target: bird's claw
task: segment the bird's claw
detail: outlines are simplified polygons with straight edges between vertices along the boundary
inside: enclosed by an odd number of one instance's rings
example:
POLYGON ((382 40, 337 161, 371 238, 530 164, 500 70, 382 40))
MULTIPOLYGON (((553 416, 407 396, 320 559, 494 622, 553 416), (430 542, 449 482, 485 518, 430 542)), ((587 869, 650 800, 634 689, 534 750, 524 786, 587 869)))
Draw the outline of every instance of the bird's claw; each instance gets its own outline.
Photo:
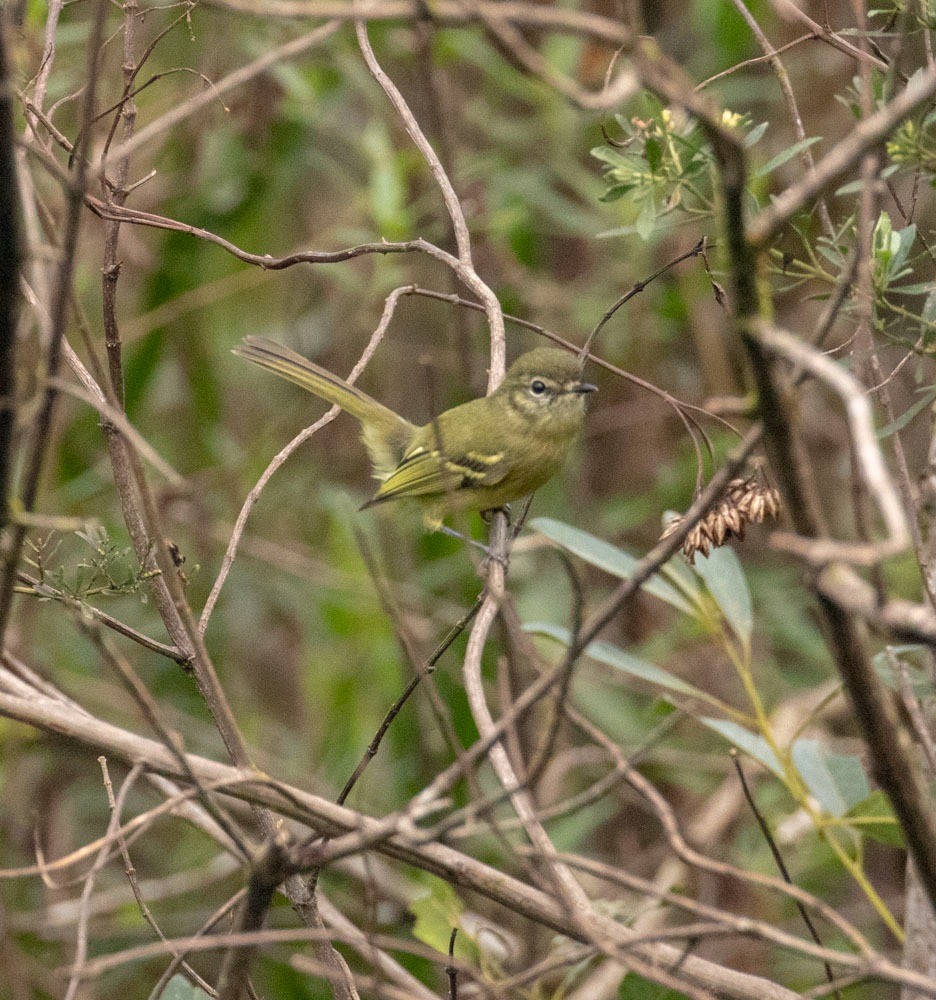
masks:
POLYGON ((509 555, 494 554, 489 547, 486 547, 486 553, 478 568, 478 575, 483 578, 487 576, 491 562, 498 563, 502 568, 506 576, 509 564, 509 555))

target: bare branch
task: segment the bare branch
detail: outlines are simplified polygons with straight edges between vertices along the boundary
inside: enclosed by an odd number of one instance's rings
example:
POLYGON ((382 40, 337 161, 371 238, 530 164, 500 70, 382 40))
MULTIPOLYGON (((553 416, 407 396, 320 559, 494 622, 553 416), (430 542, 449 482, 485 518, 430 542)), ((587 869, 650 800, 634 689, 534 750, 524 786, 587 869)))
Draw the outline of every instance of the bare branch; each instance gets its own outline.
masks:
MULTIPOLYGON (((415 845, 398 833, 377 847, 380 851, 450 879, 575 940, 585 942, 563 906, 544 893, 442 844, 415 845)), ((125 760, 145 762, 147 768, 184 782, 185 777, 171 754, 162 745, 45 698, 22 698, 0 691, 0 714, 63 736, 125 760)), ((274 784, 253 776, 246 777, 236 768, 187 754, 188 765, 206 789, 221 780, 233 795, 273 809, 309 824, 324 835, 337 835, 343 832, 367 832, 375 820, 297 789, 289 789, 285 799, 274 784)), ((739 973, 694 956, 683 957, 679 950, 664 944, 645 944, 635 950, 647 960, 664 965, 682 960, 681 971, 687 982, 717 990, 728 1000, 748 1000, 753 993, 765 1000, 795 1000, 796 994, 761 977, 739 973)), ((613 939, 625 944, 633 932, 607 917, 596 916, 597 926, 613 939)))
POLYGON ((751 221, 748 234, 750 245, 754 247, 766 247, 785 224, 824 192, 840 181, 865 153, 876 146, 907 118, 936 95, 936 67, 930 67, 911 81, 905 89, 888 104, 856 125, 848 137, 839 142, 816 166, 815 170, 782 192, 751 221))
POLYGON ((15 136, 12 108, 11 77, 6 54, 6 19, 0 11, 0 233, 4 234, 4 252, 0 254, 0 533, 8 523, 8 504, 12 487, 14 413, 15 395, 15 341, 18 310, 20 273, 19 190, 14 152, 15 136))
POLYGON ((102 176, 119 162, 127 159, 140 148, 206 107, 218 101, 222 96, 282 62, 298 57, 331 37, 340 28, 340 22, 336 20, 320 26, 305 34, 271 50, 247 65, 240 68, 201 93, 180 104, 112 149, 97 168, 102 176))
MULTIPOLYGON (((860 474, 869 493, 875 498, 888 534, 887 540, 879 545, 841 547, 835 541, 810 542, 808 546, 800 546, 797 552, 813 551, 816 559, 844 558, 855 562, 860 555, 862 561, 875 562, 902 552, 910 543, 906 514, 884 462, 875 433, 870 403, 862 387, 854 377, 832 359, 790 334, 764 322, 756 321, 749 326, 751 334, 769 352, 780 355, 816 377, 835 391, 845 403, 849 426, 860 474)), ((784 540, 775 537, 774 544, 784 548, 784 540)))
MULTIPOLYGON (((85 129, 85 136, 74 171, 69 177, 66 192, 67 201, 61 252, 50 309, 50 341, 47 348, 46 367, 47 384, 39 413, 34 423, 32 451, 26 463, 20 500, 24 510, 32 510, 38 494, 40 477, 44 462, 57 394, 51 383, 58 371, 62 343, 65 336, 82 206, 87 184, 87 171, 84 157, 90 131, 85 129)), ((81 119, 86 126, 94 117, 98 77, 98 59, 107 8, 106 0, 97 0, 87 45, 87 83, 84 91, 81 119)), ((25 537, 25 527, 19 526, 14 532, 0 575, 0 648, 2 648, 9 619, 16 565, 25 537)))

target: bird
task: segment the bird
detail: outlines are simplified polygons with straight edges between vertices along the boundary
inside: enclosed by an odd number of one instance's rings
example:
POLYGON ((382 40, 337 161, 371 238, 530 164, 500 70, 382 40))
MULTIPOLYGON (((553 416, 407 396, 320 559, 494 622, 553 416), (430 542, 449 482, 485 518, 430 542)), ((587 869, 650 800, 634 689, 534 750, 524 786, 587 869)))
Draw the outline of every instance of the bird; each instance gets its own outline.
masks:
POLYGON ((417 426, 333 373, 284 346, 265 338, 248 336, 232 352, 338 406, 360 422, 362 439, 380 486, 361 510, 406 497, 420 505, 426 530, 446 530, 442 520, 453 513, 475 511, 487 515, 537 490, 558 472, 584 425, 585 397, 598 387, 584 380, 580 358, 559 348, 539 347, 523 354, 510 366, 501 385, 492 393, 446 410, 424 426, 417 426))

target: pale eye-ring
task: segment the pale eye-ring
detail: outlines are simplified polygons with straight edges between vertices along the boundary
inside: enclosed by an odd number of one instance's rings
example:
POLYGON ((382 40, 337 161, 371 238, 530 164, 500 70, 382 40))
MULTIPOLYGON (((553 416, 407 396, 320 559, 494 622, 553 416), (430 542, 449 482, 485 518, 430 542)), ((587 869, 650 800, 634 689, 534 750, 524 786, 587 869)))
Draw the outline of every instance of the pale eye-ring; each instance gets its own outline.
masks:
POLYGON ((546 385, 542 380, 534 379, 530 384, 530 389, 531 393, 537 396, 543 395, 546 391, 546 385))

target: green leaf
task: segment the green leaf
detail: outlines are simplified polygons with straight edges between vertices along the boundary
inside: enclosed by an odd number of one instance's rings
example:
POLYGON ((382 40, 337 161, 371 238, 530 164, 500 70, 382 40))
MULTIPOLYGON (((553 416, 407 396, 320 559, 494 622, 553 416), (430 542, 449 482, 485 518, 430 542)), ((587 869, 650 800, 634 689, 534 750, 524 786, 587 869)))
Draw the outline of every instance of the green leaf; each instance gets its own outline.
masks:
POLYGON ((903 429, 923 410, 936 400, 936 386, 929 386, 917 391, 925 393, 920 399, 886 426, 876 431, 877 439, 884 439, 903 429))
POLYGON ((179 974, 172 977, 162 993, 163 1000, 201 1000, 210 996, 205 991, 189 982, 183 975, 179 974))
MULTIPOLYGON (((857 180, 849 183, 837 189, 834 193, 835 197, 856 194, 862 190, 865 185, 865 181, 861 180, 857 180)), ((894 174, 899 168, 899 164, 892 164, 881 171, 880 176, 881 180, 885 179, 894 174)))
POLYGON ((881 212, 874 229, 872 240, 872 252, 874 264, 874 279, 877 287, 887 287, 911 270, 905 266, 916 238, 917 231, 915 225, 910 225, 900 230, 894 230, 890 217, 886 212, 881 212))
POLYGON ((699 721, 709 728, 718 733, 740 750, 746 753, 762 764, 782 780, 784 776, 783 768, 770 746, 762 736, 751 732, 739 724, 729 720, 724 720, 707 717, 700 717, 699 721))
POLYGON ((604 146, 599 146, 593 148, 590 152, 593 157, 603 162, 615 167, 623 166, 628 164, 628 159, 618 151, 610 147, 604 146))
POLYGON ((872 253, 875 258, 886 255, 888 260, 891 250, 892 224, 889 213, 882 211, 875 225, 872 236, 872 253))
POLYGON ((646 242, 650 239, 653 234, 656 225, 657 215, 656 208, 652 199, 648 199, 644 204, 634 224, 636 232, 640 238, 646 242))
MULTIPOLYGON (((460 919, 464 909, 464 905, 450 884, 434 876, 426 876, 428 883, 427 891, 410 902, 409 907, 416 919, 413 929, 414 936, 423 943, 443 953, 447 953, 452 927, 461 927, 460 919)), ((465 956, 468 951, 473 951, 471 939, 464 934, 459 934, 456 940, 456 953, 465 956)))
POLYGON ((932 350, 933 345, 936 340, 936 290, 929 292, 925 301, 921 314, 921 332, 923 351, 932 350))
POLYGON ((735 553, 729 547, 722 547, 713 550, 708 557, 696 557, 694 569, 703 580, 733 630, 745 647, 749 646, 753 627, 753 616, 751 599, 745 576, 735 553))
POLYGON ((870 794, 870 789, 859 757, 828 752, 816 739, 800 739, 795 741, 791 749, 793 763, 810 792, 830 815, 840 817, 870 794))
POLYGON ((905 848, 905 837, 901 826, 894 813, 890 801, 883 791, 877 790, 846 812, 844 821, 850 828, 883 844, 899 848, 905 848), (853 818, 862 822, 849 823, 853 818))
POLYGON ((607 189, 599 198, 600 202, 608 203, 618 200, 635 187, 633 183, 624 183, 614 185, 607 189))
POLYGON ((661 145, 658 140, 649 137, 644 144, 644 155, 652 173, 657 174, 662 164, 663 155, 661 145))
POLYGON ((894 275, 903 268, 908 259, 917 235, 916 225, 911 224, 894 234, 894 255, 891 268, 894 275))
MULTIPOLYGON (((584 650, 584 654, 592 659, 630 675, 649 682, 663 688, 689 696, 711 701, 712 696, 651 663, 633 655, 605 641, 596 641, 589 644, 584 650)), ((524 624, 524 631, 534 634, 546 636, 568 647, 571 641, 571 632, 566 628, 548 623, 533 622, 524 624)))
POLYGON ((745 136, 744 145, 747 149, 752 147, 762 138, 770 123, 765 121, 755 127, 745 136))
POLYGON ((686 995, 655 983, 635 973, 628 973, 620 985, 618 996, 618 1000, 687 1000, 686 995))
MULTIPOLYGON (((612 545, 586 532, 551 518, 540 517, 530 521, 530 527, 581 559, 621 579, 630 579, 638 560, 627 552, 612 545)), ((670 584, 657 575, 653 575, 642 585, 642 589, 686 614, 695 615, 695 610, 690 602, 670 584)))
POLYGON ((774 157, 766 164, 754 173, 753 178, 759 179, 768 175, 809 147, 820 141, 823 137, 809 137, 793 145, 782 151, 774 157))
MULTIPOLYGON (((926 652, 926 647, 918 643, 888 647, 891 652, 905 667, 905 675, 914 694, 918 698, 932 697, 935 692, 932 680, 928 674, 917 665, 907 661, 909 656, 926 652)), ((872 666, 878 675, 891 689, 898 691, 900 686, 895 675, 886 649, 873 656, 872 666)))

